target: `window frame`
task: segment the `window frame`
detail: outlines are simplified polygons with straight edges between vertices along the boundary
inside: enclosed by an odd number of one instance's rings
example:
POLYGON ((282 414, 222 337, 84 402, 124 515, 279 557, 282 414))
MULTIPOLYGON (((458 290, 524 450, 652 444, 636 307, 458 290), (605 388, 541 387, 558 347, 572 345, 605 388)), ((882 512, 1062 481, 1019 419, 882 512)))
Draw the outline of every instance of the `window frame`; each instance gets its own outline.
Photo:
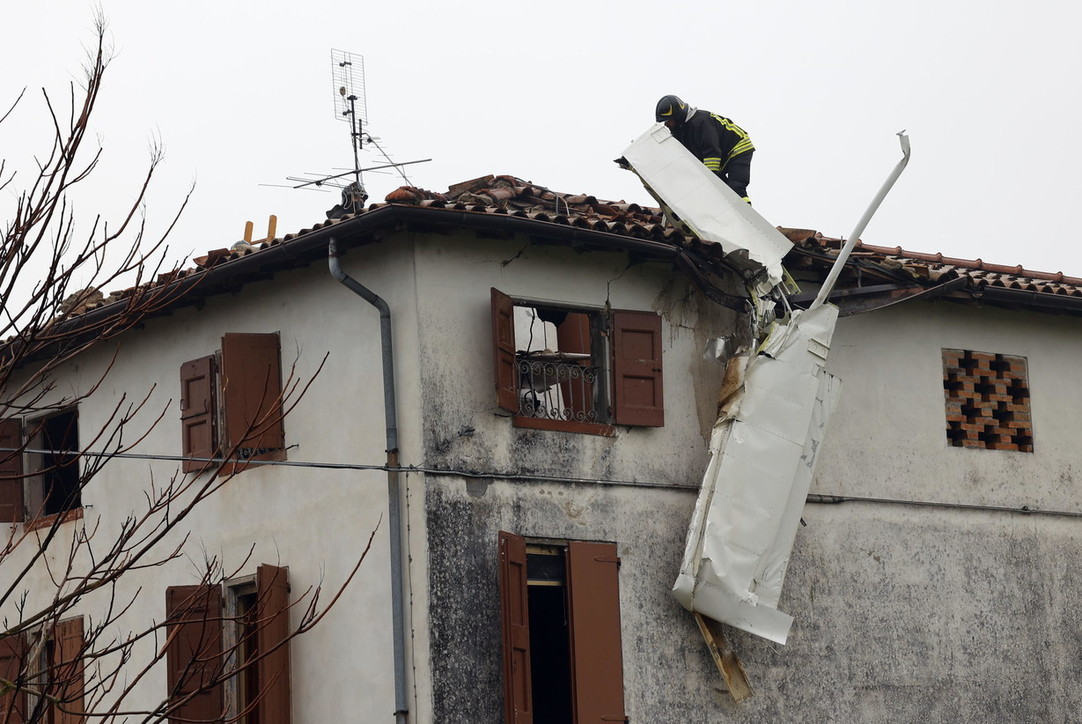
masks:
POLYGON ((614 310, 609 308, 510 296, 492 286, 490 293, 493 366, 498 408, 512 418, 512 424, 517 427, 612 436, 617 426, 663 427, 664 421, 662 318, 658 313, 636 310, 614 310), (591 334, 592 347, 590 354, 600 372, 598 397, 607 408, 602 421, 592 422, 522 415, 521 408, 521 387, 514 315, 515 307, 520 307, 588 314, 597 326, 596 334, 591 334))
POLYGON ((201 677, 209 668, 211 677, 230 674, 217 683, 206 688, 174 712, 169 721, 224 718, 254 724, 291 724, 291 697, 289 601, 288 567, 260 564, 255 574, 228 580, 219 585, 172 586, 166 589, 166 611, 170 633, 166 648, 168 697, 188 695, 179 679, 187 671, 201 677), (242 680, 251 675, 258 683, 258 699, 248 700, 242 680), (253 621, 255 625, 253 642, 245 640, 249 634, 237 628, 253 621), (204 643, 202 658, 191 642, 191 635, 199 628, 197 640, 204 643), (240 660, 245 651, 253 652, 257 659, 249 665, 240 660), (254 607, 246 612, 240 604, 243 599, 254 600, 254 607), (186 662, 185 652, 189 650, 195 652, 186 662), (258 705, 245 712, 255 700, 258 705))
POLYGON ((181 393, 180 406, 182 468, 185 473, 197 473, 218 469, 220 475, 231 475, 247 469, 251 460, 278 461, 286 459, 284 424, 284 387, 282 377, 280 333, 225 333, 218 352, 182 363, 180 370, 181 393), (230 459, 219 466, 211 461, 232 452, 230 459))
POLYGON ((23 523, 29 531, 82 518, 84 513, 82 498, 82 457, 79 442, 79 405, 71 405, 30 418, 14 417, 0 420, 0 447, 16 449, 11 453, 0 453, 0 523, 23 523), (49 496, 44 486, 55 484, 60 476, 67 478, 66 485, 73 489, 63 508, 47 514, 45 506, 49 496), (47 423, 63 416, 72 416, 61 442, 47 444, 47 423), (46 457, 53 454, 30 450, 74 450, 73 458, 58 465, 48 464, 46 457), (71 465, 75 471, 63 469, 71 465))
MULTIPOLYGON (((625 721, 619 586, 619 560, 616 543, 573 540, 560 541, 538 540, 539 545, 565 547, 565 603, 568 614, 570 701, 574 722, 625 721)), ((529 578, 526 537, 499 530, 498 537, 498 559, 504 679, 504 715, 506 724, 532 724, 537 696, 532 690, 534 677, 531 667, 529 598, 529 578)))

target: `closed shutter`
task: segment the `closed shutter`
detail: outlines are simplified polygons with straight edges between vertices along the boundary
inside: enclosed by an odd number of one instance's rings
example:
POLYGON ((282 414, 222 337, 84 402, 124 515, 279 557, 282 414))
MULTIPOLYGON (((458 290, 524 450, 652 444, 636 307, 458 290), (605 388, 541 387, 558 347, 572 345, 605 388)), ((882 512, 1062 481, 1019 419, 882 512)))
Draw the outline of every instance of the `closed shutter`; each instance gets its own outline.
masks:
POLYGON ((264 564, 257 568, 256 580, 258 608, 257 649, 262 657, 258 663, 258 682, 264 693, 258 704, 258 724, 291 724, 290 662, 289 643, 290 629, 288 605, 288 569, 264 564))
MULTIPOLYGON (((221 378, 225 431, 225 449, 235 450, 240 459, 275 460, 285 459, 280 350, 278 333, 258 334, 244 334, 234 333, 223 336, 221 378)), ((229 474, 244 467, 241 463, 224 471, 229 474)))
POLYGON ((515 354, 514 305, 510 297, 495 288, 491 288, 491 309, 495 383, 497 392, 497 403, 499 407, 513 413, 519 413, 519 379, 515 354))
POLYGON ((614 419, 617 425, 664 426, 662 363, 661 317, 651 312, 615 311, 613 317, 614 419))
POLYGON ((83 724, 87 718, 81 714, 84 710, 84 673, 83 656, 84 640, 83 617, 78 617, 62 621, 56 625, 53 635, 54 642, 52 668, 53 666, 53 680, 56 684, 53 694, 59 698, 55 708, 54 724, 83 724))
POLYGON ((172 712, 169 721, 175 723, 191 720, 215 721, 223 716, 223 697, 221 684, 212 684, 222 673, 222 601, 219 587, 208 585, 168 587, 166 594, 166 613, 169 620, 167 648, 167 677, 169 698, 173 702, 187 701, 172 712))
POLYGON ((20 677, 28 651, 25 640, 21 635, 10 635, 0 638, 0 677, 7 681, 15 682, 20 685, 19 690, 7 693, 0 697, 0 722, 7 724, 23 724, 27 718, 27 700, 25 686, 26 681, 20 681, 20 677))
POLYGON ((531 681, 529 622, 525 539, 519 536, 499 531, 499 578, 503 647, 505 715, 505 724, 533 724, 533 713, 531 681))
MULTIPOLYGON (((212 458, 217 456, 215 357, 212 355, 184 363, 181 368, 181 418, 184 456, 195 458, 212 458)), ((184 472, 195 472, 211 466, 206 463, 195 460, 184 460, 183 465, 184 472)))
POLYGON ((23 477, 22 438, 22 429, 21 420, 13 418, 0 420, 0 448, 12 448, 20 451, 14 452, 0 452, 0 523, 18 522, 24 520, 23 477))
POLYGON ((576 716, 576 724, 601 724, 605 722, 624 721, 623 681, 617 550, 615 544, 573 541, 568 543, 568 576, 569 624, 571 632, 572 698, 576 716))

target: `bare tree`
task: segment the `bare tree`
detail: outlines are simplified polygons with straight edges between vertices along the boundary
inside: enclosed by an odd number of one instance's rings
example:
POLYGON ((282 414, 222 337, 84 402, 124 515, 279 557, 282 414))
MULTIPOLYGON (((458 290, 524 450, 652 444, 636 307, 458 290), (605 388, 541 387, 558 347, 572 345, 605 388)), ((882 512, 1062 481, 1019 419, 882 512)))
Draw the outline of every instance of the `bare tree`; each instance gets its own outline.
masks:
MULTIPOLYGON (((191 286, 174 283, 184 274, 164 265, 165 243, 177 217, 158 238, 149 237, 143 211, 144 199, 162 157, 156 146, 134 200, 116 224, 76 217, 69 199, 72 190, 91 181, 102 149, 87 149, 87 135, 109 61, 103 19, 99 14, 83 86, 71 85, 61 109, 43 89, 43 100, 54 140, 27 184, 0 159, 0 190, 14 198, 14 212, 6 223, 0 257, 0 419, 37 420, 6 435, 0 426, 0 492, 7 490, 9 507, 25 507, 28 521, 0 539, 0 608, 6 615, 0 623, 0 722, 74 722, 122 719, 186 721, 199 697, 241 677, 262 688, 247 700, 253 708, 271 684, 252 674, 289 639, 312 628, 340 595, 368 551, 366 547, 346 580, 322 603, 318 586, 295 597, 291 604, 261 600, 275 585, 273 566, 253 605, 243 612, 212 606, 213 589, 235 573, 211 555, 200 562, 201 580, 176 601, 169 618, 140 629, 116 633, 139 594, 119 585, 123 577, 179 559, 188 539, 177 532, 192 512, 253 460, 248 447, 264 427, 279 423, 308 388, 292 368, 281 387, 266 385, 258 417, 245 432, 184 475, 178 470, 168 481, 147 480, 143 504, 116 529, 62 525, 84 491, 110 462, 130 452, 166 412, 147 409, 151 395, 114 402, 106 423, 93 431, 82 430, 74 447, 62 412, 94 396, 114 365, 110 362, 96 383, 79 392, 60 392, 57 377, 73 360, 106 343, 177 300, 191 286), (129 707, 126 700, 153 667, 161 665, 177 636, 193 637, 200 643, 186 660, 173 662, 175 686, 158 705, 129 707), (33 475, 45 484, 38 499, 20 500, 27 479, 21 463, 29 455, 41 456, 33 475), (84 625, 65 626, 81 601, 92 595, 109 603, 84 625), (28 588, 43 569, 52 582, 48 597, 28 588), (127 290, 105 297, 100 290, 124 281, 127 290), (288 627, 290 608, 300 608, 288 627)), ((20 102, 26 103, 25 90, 0 118, 2 124, 20 102)), ((216 720, 236 720, 252 712, 229 711, 216 720)), ((6 513, 0 500, 0 522, 21 520, 6 513)))

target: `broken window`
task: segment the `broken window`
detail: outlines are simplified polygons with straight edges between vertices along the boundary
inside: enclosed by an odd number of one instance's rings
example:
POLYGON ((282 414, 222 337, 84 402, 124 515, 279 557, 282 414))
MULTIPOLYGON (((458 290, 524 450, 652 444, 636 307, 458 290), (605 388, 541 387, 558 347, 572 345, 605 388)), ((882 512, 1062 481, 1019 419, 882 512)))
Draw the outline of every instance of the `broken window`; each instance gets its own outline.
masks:
POLYGON ((0 421, 0 447, 7 451, 0 451, 0 522, 35 521, 35 525, 47 525, 55 520, 54 516, 81 510, 81 482, 79 458, 78 410, 73 407, 25 422, 17 417, 0 421))
POLYGON ((279 334, 246 334, 232 333, 223 336, 221 352, 184 363, 181 368, 181 416, 183 455, 191 459, 183 461, 184 472, 198 472, 215 467, 206 461, 226 454, 242 462, 223 466, 223 475, 244 469, 244 460, 285 460, 279 334))
POLYGON ((943 380, 946 403, 946 434, 950 446, 960 447, 1033 452, 1034 447, 1026 357, 953 349, 942 349, 944 374, 943 380))
POLYGON ((516 300, 492 288, 492 322, 498 407, 512 413, 517 426, 606 434, 614 424, 649 426, 664 425, 660 315, 650 312, 611 310, 606 308, 586 309, 557 303, 516 300))
POLYGON ((623 681, 618 576, 619 561, 615 544, 579 541, 528 543, 523 537, 501 531, 499 535, 500 585, 504 662, 505 718, 508 724, 521 724, 534 721, 561 724, 577 722, 624 721, 623 681))

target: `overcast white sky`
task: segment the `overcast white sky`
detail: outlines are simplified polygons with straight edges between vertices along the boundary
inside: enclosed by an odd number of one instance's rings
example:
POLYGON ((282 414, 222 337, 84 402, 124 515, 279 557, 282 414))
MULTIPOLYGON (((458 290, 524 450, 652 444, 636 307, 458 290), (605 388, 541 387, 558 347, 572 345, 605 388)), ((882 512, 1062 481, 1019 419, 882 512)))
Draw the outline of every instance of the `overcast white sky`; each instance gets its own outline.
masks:
MULTIPOLYGON (((305 172, 332 173, 352 166, 348 125, 334 119, 330 49, 364 55, 370 128, 397 160, 434 159, 405 169, 414 185, 433 190, 489 173, 514 175, 559 191, 652 204, 635 177, 611 163, 650 123, 658 97, 673 92, 695 106, 729 116, 749 131, 757 147, 749 192, 757 209, 772 223, 846 236, 901 155, 895 133, 906 128, 913 145, 912 162, 863 235, 865 242, 1082 275, 1081 245, 1069 234, 1082 185, 1076 163, 1082 156, 1078 119, 1082 46, 1076 35, 1082 7, 1070 2, 974 0, 685 2, 582 2, 509 3, 204 1, 101 0, 116 56, 110 66, 95 127, 106 153, 92 194, 78 200, 82 213, 107 212, 133 194, 153 137, 162 139, 167 155, 147 211, 152 223, 164 224, 189 183, 196 181, 195 196, 171 242, 178 257, 202 253, 240 239, 247 219, 262 237, 268 214, 277 214, 279 235, 319 223, 339 194, 266 187, 305 172)), ((43 85, 59 96, 79 72, 92 32, 93 5, 78 0, 4 3, 0 98, 5 106, 26 85, 29 91, 16 116, 0 127, 0 156, 23 168, 41 142, 43 85)), ((368 174, 365 182, 374 201, 402 183, 397 176, 368 174)))

